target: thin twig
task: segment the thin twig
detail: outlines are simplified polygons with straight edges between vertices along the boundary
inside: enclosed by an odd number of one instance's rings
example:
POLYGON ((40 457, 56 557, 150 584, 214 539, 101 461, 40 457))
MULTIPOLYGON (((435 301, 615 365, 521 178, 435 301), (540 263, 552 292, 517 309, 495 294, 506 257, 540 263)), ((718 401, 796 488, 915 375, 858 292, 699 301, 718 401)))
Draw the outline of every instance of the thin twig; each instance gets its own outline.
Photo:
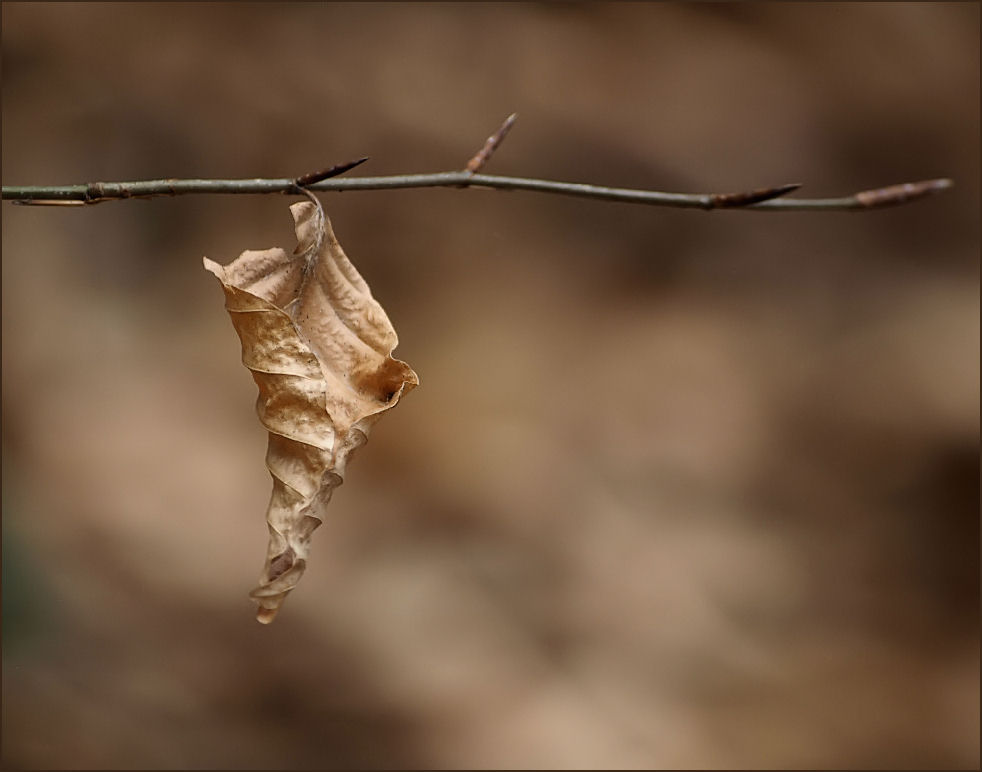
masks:
MULTIPOLYGON (((674 207, 711 209, 732 207, 720 201, 747 194, 689 194, 619 188, 536 179, 472 174, 464 170, 442 173, 329 179, 306 186, 311 191, 342 191, 400 189, 435 187, 478 187, 508 190, 526 190, 604 200, 674 207)), ((64 205, 83 205, 127 198, 144 198, 190 194, 248 194, 295 193, 295 179, 257 179, 172 179, 45 186, 3 186, 1 199, 27 204, 64 205)), ((779 198, 745 205, 740 208, 765 211, 864 210, 904 203, 951 188, 951 179, 935 179, 892 186, 836 198, 810 199, 779 198)))
POLYGON ((495 150, 505 137, 517 118, 517 113, 512 113, 502 124, 495 133, 488 137, 484 145, 468 162, 465 169, 472 174, 476 173, 482 169, 486 164, 495 150))
POLYGON ((518 114, 511 114, 468 163, 464 170, 438 173, 336 179, 339 175, 364 162, 365 158, 292 179, 170 179, 128 182, 99 182, 77 185, 35 186, 3 186, 1 198, 22 204, 45 205, 89 205, 111 200, 206 193, 225 194, 257 194, 280 193, 296 195, 306 191, 374 190, 437 187, 478 187, 507 190, 526 190, 596 199, 662 206, 706 209, 735 208, 773 211, 828 210, 862 210, 905 203, 952 187, 951 179, 937 179, 896 185, 857 193, 847 197, 818 199, 790 199, 781 197, 800 186, 791 184, 745 192, 689 194, 619 188, 537 179, 485 175, 477 173, 486 163, 516 120, 518 114))

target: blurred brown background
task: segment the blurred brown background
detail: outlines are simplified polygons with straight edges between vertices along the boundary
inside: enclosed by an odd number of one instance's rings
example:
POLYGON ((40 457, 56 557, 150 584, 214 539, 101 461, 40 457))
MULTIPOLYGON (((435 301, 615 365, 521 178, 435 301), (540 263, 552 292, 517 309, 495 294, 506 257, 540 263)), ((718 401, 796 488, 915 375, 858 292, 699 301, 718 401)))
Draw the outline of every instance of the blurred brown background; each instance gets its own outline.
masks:
POLYGON ((374 430, 315 537, 309 570, 272 627, 256 624, 248 597, 265 555, 265 437, 253 413, 255 393, 217 284, 200 266, 203 254, 226 263, 244 249, 295 244, 285 196, 194 196, 68 208, 3 207, 3 762, 13 766, 61 768, 602 767, 976 767, 979 760, 979 8, 977 4, 3 4, 3 183, 9 185, 180 177, 292 176, 365 154, 373 158, 356 175, 459 169, 510 111, 521 115, 488 172, 678 191, 729 191, 803 181, 801 196, 822 197, 937 175, 956 178, 953 191, 906 207, 861 214, 679 211, 515 192, 424 190, 323 195, 339 237, 393 320, 422 385, 374 430))

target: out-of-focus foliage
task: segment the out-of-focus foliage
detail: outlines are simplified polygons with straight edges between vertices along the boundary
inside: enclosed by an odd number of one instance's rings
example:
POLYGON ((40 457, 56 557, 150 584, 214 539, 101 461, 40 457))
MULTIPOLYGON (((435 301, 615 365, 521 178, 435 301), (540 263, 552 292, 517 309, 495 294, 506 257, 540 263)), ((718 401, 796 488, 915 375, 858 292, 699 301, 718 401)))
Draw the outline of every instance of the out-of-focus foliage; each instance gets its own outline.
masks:
POLYGON ((361 451, 318 534, 302 590, 275 626, 256 626, 243 593, 265 541, 264 433, 251 414, 256 387, 243 375, 234 333, 199 265, 202 254, 225 262, 246 246, 290 239, 281 196, 216 196, 117 202, 81 209, 2 207, 4 576, 3 755, 6 764, 54 768, 418 766, 974 767, 978 764, 979 6, 971 4, 3 4, 3 168, 5 185, 183 177, 292 176, 367 154, 366 175, 460 168, 508 113, 521 116, 486 171, 669 190, 712 192, 803 181, 802 196, 835 195, 906 180, 953 176, 954 190, 916 205, 859 215, 672 211, 520 193, 438 190, 349 193, 323 198, 374 294, 399 324, 400 351, 425 382, 361 451))

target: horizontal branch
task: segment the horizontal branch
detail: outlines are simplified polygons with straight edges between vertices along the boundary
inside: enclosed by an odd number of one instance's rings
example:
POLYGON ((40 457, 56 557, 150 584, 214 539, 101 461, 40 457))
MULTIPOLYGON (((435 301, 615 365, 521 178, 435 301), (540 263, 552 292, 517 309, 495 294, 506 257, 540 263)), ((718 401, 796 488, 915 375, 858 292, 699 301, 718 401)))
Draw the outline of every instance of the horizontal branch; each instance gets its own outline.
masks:
MULTIPOLYGON (((742 193, 722 194, 703 193, 692 194, 618 188, 536 179, 486 175, 463 170, 439 173, 328 179, 305 185, 305 189, 315 191, 349 191, 444 187, 467 188, 473 187, 507 190, 524 190, 604 200, 663 206, 706 209, 737 208, 772 211, 833 210, 864 210, 905 203, 948 189, 954 183, 949 179, 938 179, 895 185, 836 198, 810 199, 778 198, 800 186, 788 185, 742 193)), ((112 200, 193 194, 299 194, 298 179, 170 179, 128 182, 100 182, 76 185, 36 186, 2 186, 2 199, 24 204, 45 205, 87 205, 112 200)))

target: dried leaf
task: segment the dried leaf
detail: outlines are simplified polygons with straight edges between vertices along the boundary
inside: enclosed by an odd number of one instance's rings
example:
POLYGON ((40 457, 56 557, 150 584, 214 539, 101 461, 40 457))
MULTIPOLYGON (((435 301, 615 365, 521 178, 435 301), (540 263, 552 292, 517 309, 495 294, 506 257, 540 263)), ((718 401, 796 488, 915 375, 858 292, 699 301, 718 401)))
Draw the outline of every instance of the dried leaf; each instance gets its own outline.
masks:
POLYGON ((291 205, 299 244, 291 255, 280 248, 243 252, 235 261, 224 267, 204 257, 204 266, 220 280, 226 297, 226 306, 242 344, 242 362, 249 368, 259 389, 256 412, 269 433, 266 463, 274 482, 267 518, 270 537, 267 558, 258 587, 249 594, 259 604, 258 621, 271 623, 286 595, 294 588, 305 569, 311 533, 322 523, 322 512, 336 487, 342 483, 345 467, 352 452, 366 441, 371 426, 419 382, 415 372, 405 363, 390 356, 399 340, 386 314, 343 251, 319 205, 305 202, 291 205))

